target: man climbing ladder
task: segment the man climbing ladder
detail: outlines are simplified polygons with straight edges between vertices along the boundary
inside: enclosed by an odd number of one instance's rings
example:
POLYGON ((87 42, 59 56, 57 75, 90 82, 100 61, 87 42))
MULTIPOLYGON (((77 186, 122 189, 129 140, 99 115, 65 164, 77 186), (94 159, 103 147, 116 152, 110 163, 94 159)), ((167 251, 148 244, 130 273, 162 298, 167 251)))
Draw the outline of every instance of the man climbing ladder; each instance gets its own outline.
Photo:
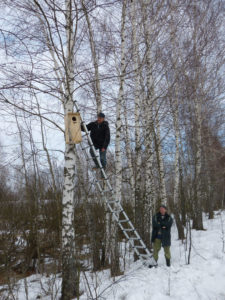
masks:
MULTIPOLYGON (((85 149, 90 149, 90 153, 97 167, 101 169, 101 177, 104 181, 103 186, 100 183, 101 180, 96 176, 94 176, 94 181, 101 195, 108 195, 103 199, 107 202, 107 207, 112 214, 112 217, 117 223, 122 232, 127 239, 130 245, 139 258, 143 263, 145 265, 151 267, 158 265, 142 239, 133 225, 131 221, 123 208, 119 200, 115 198, 115 194, 113 188, 107 175, 105 171, 106 163, 106 150, 109 144, 110 140, 110 132, 108 126, 108 122, 105 121, 105 115, 101 113, 102 114, 98 114, 98 120, 87 125, 81 120, 82 124, 81 129, 85 132, 84 137, 85 135, 89 144, 84 146, 81 141, 81 148, 85 155, 85 156, 89 162, 89 157, 85 149), (100 159, 96 154, 96 149, 101 152, 105 152, 100 159)), ((75 105, 77 112, 80 112, 76 101, 75 105)))
MULTIPOLYGON (((105 117, 104 113, 100 112, 97 116, 97 120, 88 124, 87 127, 88 131, 90 131, 90 135, 94 146, 96 150, 99 150, 100 154, 100 160, 103 168, 105 169, 107 164, 107 160, 106 156, 107 148, 110 142, 110 131, 109 126, 107 121, 105 121, 105 117)), ((95 164, 95 169, 100 168, 93 150, 90 147, 90 153, 92 157, 95 164)), ((83 125, 82 127, 82 131, 84 131, 83 125)))

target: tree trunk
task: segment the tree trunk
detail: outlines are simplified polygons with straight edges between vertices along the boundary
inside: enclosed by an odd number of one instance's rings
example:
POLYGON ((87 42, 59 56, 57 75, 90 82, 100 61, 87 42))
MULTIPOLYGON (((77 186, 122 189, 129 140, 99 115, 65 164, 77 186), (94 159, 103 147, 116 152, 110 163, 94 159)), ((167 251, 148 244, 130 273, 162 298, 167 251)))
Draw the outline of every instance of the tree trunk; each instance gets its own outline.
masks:
MULTIPOLYGON (((116 109, 116 132, 115 151, 116 157, 115 168, 116 172, 115 191, 115 199, 119 202, 121 202, 122 194, 122 164, 121 141, 122 126, 121 117, 121 111, 123 106, 124 98, 124 82, 126 69, 125 58, 125 31, 126 11, 126 7, 127 1, 123 1, 122 15, 121 38, 121 66, 120 85, 119 92, 116 109)), ((113 224, 112 225, 112 239, 111 262, 111 275, 114 276, 120 274, 119 259, 119 254, 117 236, 118 236, 117 232, 118 230, 117 223, 112 219, 113 224)))
POLYGON ((197 53, 197 38, 198 22, 197 18, 198 12, 196 7, 197 3, 193 3, 194 9, 194 21, 193 44, 193 54, 194 68, 195 66, 194 73, 195 75, 193 80, 194 80, 193 84, 194 90, 193 89, 194 95, 194 108, 196 124, 196 138, 195 145, 196 143, 195 164, 195 174, 194 183, 193 216, 193 228, 197 230, 203 230, 202 207, 202 182, 201 178, 202 162, 202 123, 201 100, 200 96, 198 94, 198 90, 200 87, 199 73, 200 71, 199 64, 200 66, 200 60, 197 53))
POLYGON ((196 129, 196 148, 195 165, 195 169, 194 190, 194 205, 193 210, 194 208, 193 221, 193 228, 197 230, 203 230, 202 208, 202 186, 201 182, 202 182, 201 178, 202 160, 202 135, 201 130, 202 132, 201 126, 202 122, 201 115, 201 108, 200 99, 195 98, 197 99, 193 100, 195 101, 195 106, 196 124, 197 128, 196 129))
POLYGON ((134 92, 135 114, 135 159, 136 163, 135 168, 135 225, 140 234, 143 230, 142 229, 142 209, 143 201, 141 193, 141 154, 141 143, 140 120, 140 113, 141 109, 140 96, 140 70, 138 64, 138 49, 137 34, 137 30, 138 26, 137 25, 135 11, 137 7, 137 0, 133 0, 131 4, 131 10, 132 32, 133 55, 134 75, 134 92))
MULTIPOLYGON (((76 158, 74 145, 65 144, 65 154, 64 177, 62 208, 62 300, 69 300, 78 295, 79 291, 76 289, 79 284, 77 281, 77 277, 75 261, 75 239, 74 216, 74 203, 75 181, 75 164, 76 158)), ((73 18, 72 14, 73 8, 72 0, 65 0, 66 8, 66 31, 67 41, 66 66, 67 70, 65 91, 64 108, 64 114, 67 115, 68 113, 73 111, 73 102, 74 80, 74 43, 73 22, 73 18)))
POLYGON ((146 178, 145 181, 145 209, 144 207, 145 216, 144 221, 146 225, 147 237, 145 236, 145 241, 149 247, 151 243, 152 221, 153 211, 156 200, 153 169, 154 171, 154 160, 153 145, 154 137, 153 130, 154 126, 153 117, 153 112, 154 90, 154 86, 152 74, 152 70, 151 45, 150 36, 151 24, 150 24, 147 12, 148 1, 144 1, 144 4, 142 1, 142 11, 144 19, 143 25, 144 25, 145 42, 147 51, 146 56, 146 66, 147 88, 147 94, 145 98, 144 110, 145 112, 145 138, 144 140, 146 156, 145 173, 146 178))
POLYGON ((124 104, 124 108, 125 126, 125 133, 124 131, 125 137, 125 142, 127 161, 128 173, 130 186, 131 192, 130 201, 133 211, 135 210, 135 185, 134 170, 132 162, 131 142, 130 138, 128 125, 127 110, 125 103, 124 104))
POLYGON ((62 300, 70 300, 77 295, 76 290, 77 286, 76 277, 75 254, 75 239, 74 216, 74 204, 73 204, 75 185, 74 186, 75 172, 75 149, 73 145, 66 145, 65 154, 64 179, 63 191, 62 208, 62 300))
POLYGON ((165 179, 164 165, 163 158, 161 141, 160 126, 158 112, 158 108, 156 104, 156 102, 154 102, 155 110, 155 126, 156 130, 155 137, 155 146, 158 164, 159 176, 159 198, 160 204, 168 205, 167 204, 166 188, 165 179))
POLYGON ((179 193, 180 181, 179 183, 180 177, 180 172, 179 174, 180 169, 179 164, 180 166, 180 141, 179 120, 179 112, 178 97, 178 93, 176 85, 175 86, 175 103, 173 104, 171 98, 171 105, 172 105, 173 117, 175 136, 175 142, 176 148, 174 166, 174 195, 173 199, 175 218, 177 226, 178 232, 178 238, 183 241, 185 237, 184 230, 181 219, 180 209, 179 200, 179 193))

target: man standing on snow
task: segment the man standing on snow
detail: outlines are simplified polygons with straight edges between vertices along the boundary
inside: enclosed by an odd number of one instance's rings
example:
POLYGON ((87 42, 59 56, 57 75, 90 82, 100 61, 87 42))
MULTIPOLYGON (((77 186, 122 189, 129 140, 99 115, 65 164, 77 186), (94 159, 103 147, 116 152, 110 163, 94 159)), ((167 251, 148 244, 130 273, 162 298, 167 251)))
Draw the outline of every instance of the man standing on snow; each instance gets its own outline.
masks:
MULTIPOLYGON (((90 131, 90 135, 94 146, 96 150, 99 150, 100 154, 100 160, 103 167, 105 170, 107 164, 106 155, 107 148, 110 142, 110 131, 109 126, 107 121, 105 121, 105 117, 104 113, 100 112, 97 116, 97 120, 88 124, 86 128, 90 131)), ((98 164, 93 151, 94 150, 90 149, 90 153, 92 157, 96 167, 93 169, 95 169, 99 168, 98 164)))
POLYGON ((153 256, 156 262, 158 261, 158 254, 161 248, 161 245, 164 249, 164 252, 166 260, 166 264, 169 268, 170 264, 171 254, 170 255, 171 237, 171 228, 173 221, 172 217, 167 213, 167 208, 165 205, 161 205, 159 209, 159 212, 155 215, 154 215, 152 224, 153 228, 152 233, 153 251, 153 256))

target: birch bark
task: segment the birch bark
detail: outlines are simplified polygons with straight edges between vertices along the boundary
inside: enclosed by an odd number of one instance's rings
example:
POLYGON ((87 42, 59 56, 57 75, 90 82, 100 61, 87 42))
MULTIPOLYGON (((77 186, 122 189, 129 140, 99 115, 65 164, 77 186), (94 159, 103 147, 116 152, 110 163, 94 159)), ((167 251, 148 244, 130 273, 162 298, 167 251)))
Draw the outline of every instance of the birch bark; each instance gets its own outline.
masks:
MULTIPOLYGON (((178 238, 182 240, 185 238, 183 224, 180 216, 180 212, 179 202, 183 205, 185 204, 180 201, 179 201, 180 187, 181 170, 180 165, 180 137, 179 120, 179 116, 178 85, 177 80, 178 76, 177 71, 177 60, 178 56, 177 49, 175 41, 175 29, 173 25, 172 29, 171 37, 171 41, 173 46, 173 52, 175 55, 176 59, 172 57, 172 65, 174 66, 175 70, 175 79, 176 81, 174 85, 174 102, 171 94, 171 105, 175 135, 175 148, 174 171, 174 193, 173 195, 174 213, 177 227, 178 231, 178 238)), ((173 15, 171 18, 172 22, 171 23, 173 24, 173 15)), ((183 209, 181 211, 184 211, 184 207, 183 209)))
POLYGON ((201 109, 200 98, 198 100, 196 96, 195 100, 195 104, 196 126, 197 126, 196 131, 196 148, 195 169, 195 180, 194 184, 195 188, 194 195, 194 209, 193 228, 194 228, 198 230, 203 230, 202 210, 201 203, 201 175, 202 163, 201 159, 202 155, 202 138, 201 134, 202 128, 201 130, 202 124, 201 109))
MULTIPOLYGON (((123 1, 122 13, 121 22, 121 65, 120 84, 118 97, 117 101, 116 112, 116 130, 115 153, 116 157, 115 168, 116 172, 115 189, 115 199, 120 202, 122 197, 122 164, 121 141, 122 125, 121 116, 121 112, 124 102, 124 82, 126 73, 125 54, 125 31, 126 13, 126 9, 127 1, 123 1)), ((111 258, 111 275, 113 276, 118 275, 120 271, 119 264, 119 259, 117 235, 118 230, 116 221, 113 220, 112 224, 111 245, 112 243, 111 258)))
MULTIPOLYGON (((62 208, 62 300, 68 300, 77 295, 76 269, 75 264, 75 239, 74 216, 74 206, 75 176, 75 162, 76 158, 74 145, 65 144, 65 154, 64 177, 62 208)), ((64 113, 65 115, 73 111, 74 74, 75 65, 74 60, 74 48, 75 38, 73 28, 73 0, 65 0, 66 36, 66 67, 67 71, 65 91, 64 108, 64 113)))
POLYGON ((166 190, 165 177, 164 166, 162 150, 161 137, 160 128, 159 117, 159 113, 158 108, 156 102, 154 102, 155 112, 155 126, 156 130, 155 139, 155 143, 156 153, 158 161, 159 177, 159 197, 161 204, 167 205, 167 199, 166 190))
MULTIPOLYGON (((66 41, 65 45, 61 44, 61 50, 55 45, 53 36, 54 34, 44 10, 39 1, 33 0, 33 2, 37 10, 36 15, 40 22, 44 37, 55 67, 55 73, 59 86, 61 95, 63 95, 62 104, 63 102, 64 115, 73 111, 74 74, 75 65, 74 60, 74 50, 76 30, 74 14, 73 0, 64 0, 65 10, 65 21, 66 41)), ((64 178, 62 204, 62 283, 61 300, 69 300, 78 294, 77 287, 78 286, 76 274, 75 259, 75 239, 74 216, 74 205, 75 173, 75 147, 65 143, 65 152, 64 157, 65 161, 64 168, 64 178)), ((62 37, 60 32, 57 32, 58 27, 58 23, 57 17, 54 19, 56 31, 59 36, 60 42, 62 37)))
POLYGON ((175 151, 174 170, 175 175, 174 178, 174 202, 175 206, 178 202, 179 194, 179 167, 180 151, 179 153, 180 142, 179 127, 178 112, 179 106, 178 108, 177 90, 175 87, 176 92, 175 93, 175 101, 174 108, 172 108, 173 114, 173 119, 175 135, 175 151))
POLYGON ((133 59, 134 71, 134 92, 135 114, 135 156, 136 160, 135 171, 135 222, 137 230, 140 232, 142 231, 141 226, 142 215, 141 210, 141 171, 141 142, 140 119, 140 112, 141 108, 140 97, 140 69, 138 65, 138 52, 137 29, 137 25, 136 16, 135 12, 137 7, 137 0, 133 0, 131 4, 131 11, 132 33, 133 59))
POLYGON ((175 101, 174 108, 172 108, 173 112, 173 119, 175 135, 175 149, 174 172, 174 192, 173 196, 174 208, 174 212, 177 225, 178 233, 178 238, 182 240, 184 240, 185 236, 184 235, 184 231, 180 217, 179 208, 179 201, 180 173, 180 140, 179 119, 179 114, 178 95, 177 88, 175 85, 175 101))
POLYGON ((199 230, 203 230, 202 208, 201 197, 201 181, 202 159, 201 161, 202 153, 202 122, 201 101, 201 97, 198 92, 200 89, 200 85, 201 85, 199 77, 200 67, 200 59, 197 52, 197 37, 198 23, 197 17, 198 13, 197 8, 197 4, 196 0, 193 0, 194 10, 194 24, 193 41, 193 45, 194 71, 194 81, 193 85, 194 89, 194 107, 196 122, 196 144, 195 167, 195 171, 194 194, 194 201, 193 228, 199 230))
POLYGON ((130 137, 128 123, 127 112, 127 108, 124 102, 124 108, 125 126, 125 142, 127 161, 128 169, 128 173, 131 190, 131 204, 134 212, 135 206, 135 185, 134 170, 132 162, 131 142, 130 137))
POLYGON ((152 64, 153 62, 151 56, 151 45, 150 36, 151 24, 150 24, 147 12, 149 1, 142 1, 142 11, 144 20, 143 22, 145 38, 145 42, 147 51, 146 56, 146 66, 147 88, 147 93, 145 99, 145 103, 144 107, 145 111, 145 138, 144 142, 146 151, 146 171, 145 194, 146 216, 146 221, 148 225, 147 228, 149 232, 148 237, 148 244, 150 244, 151 238, 152 220, 152 216, 153 210, 156 200, 153 169, 155 168, 153 164, 154 160, 153 149, 153 142, 154 138, 153 131, 154 126, 153 115, 154 90, 152 71, 152 64))

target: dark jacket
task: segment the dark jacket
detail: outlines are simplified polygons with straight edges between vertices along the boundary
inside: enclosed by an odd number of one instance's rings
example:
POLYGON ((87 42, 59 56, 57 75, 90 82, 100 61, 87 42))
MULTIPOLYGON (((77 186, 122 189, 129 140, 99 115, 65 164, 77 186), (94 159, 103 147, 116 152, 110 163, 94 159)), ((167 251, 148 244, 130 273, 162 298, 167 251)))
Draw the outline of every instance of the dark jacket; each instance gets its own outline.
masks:
POLYGON ((172 217, 168 214, 166 212, 164 220, 161 217, 161 215, 159 211, 153 218, 152 227, 153 225, 152 236, 152 243, 157 238, 159 230, 160 232, 161 230, 162 247, 169 246, 171 245, 171 228, 173 221, 172 217), (164 227, 166 228, 163 228, 164 227))
POLYGON ((109 126, 107 121, 104 121, 101 123, 99 125, 97 121, 94 122, 92 122, 87 125, 87 129, 91 132, 90 135, 94 145, 96 149, 103 149, 101 148, 107 149, 108 146, 110 142, 110 131, 109 126))

